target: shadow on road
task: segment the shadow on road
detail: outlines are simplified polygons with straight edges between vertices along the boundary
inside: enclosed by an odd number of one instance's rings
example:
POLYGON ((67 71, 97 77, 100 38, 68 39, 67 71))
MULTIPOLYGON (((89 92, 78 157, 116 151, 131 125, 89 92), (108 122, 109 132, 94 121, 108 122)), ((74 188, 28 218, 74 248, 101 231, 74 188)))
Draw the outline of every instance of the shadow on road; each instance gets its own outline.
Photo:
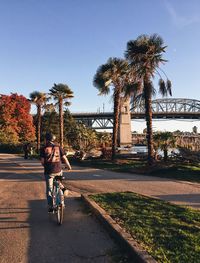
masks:
POLYGON ((33 180, 35 181, 42 180, 42 178, 43 170, 39 169, 35 167, 22 167, 16 164, 17 163, 12 163, 8 161, 4 160, 2 161, 1 159, 0 166, 0 179, 7 180, 12 180, 12 179, 16 180, 20 180, 21 183, 23 179, 27 181, 28 180, 33 180))
POLYGON ((158 195, 154 196, 160 199, 163 199, 170 202, 180 202, 185 204, 183 205, 187 205, 188 202, 188 205, 194 207, 192 208, 200 209, 200 195, 198 194, 177 194, 175 195, 158 195))
MULTIPOLYGON (((64 175, 65 175, 67 180, 75 181, 80 180, 80 181, 89 180, 93 181, 102 180, 128 180, 137 182, 144 181, 169 181, 169 179, 149 176, 139 175, 132 173, 121 173, 98 169, 94 168, 84 167, 80 167, 74 166, 70 172, 64 171, 64 175)), ((25 160, 20 157, 13 157, 8 155, 9 158, 0 158, 0 179, 22 179, 41 180, 43 172, 43 168, 38 161, 34 160, 25 160)))
POLYGON ((0 230, 12 230, 21 229, 30 228, 30 227, 27 221, 24 217, 24 215, 30 213, 30 209, 24 208, 17 208, 11 207, 7 208, 3 207, 0 207, 0 230))
POLYGON ((107 259, 107 250, 113 248, 113 243, 101 227, 95 222, 94 224, 90 214, 84 212, 79 198, 68 198, 64 216, 64 221, 62 226, 57 225, 55 215, 47 213, 46 200, 34 200, 29 202, 30 210, 30 216, 28 220, 30 227, 30 240, 28 256, 28 263, 43 262, 51 263, 55 262, 66 263, 81 263, 85 262, 90 263, 96 262, 98 263, 109 262, 107 259))

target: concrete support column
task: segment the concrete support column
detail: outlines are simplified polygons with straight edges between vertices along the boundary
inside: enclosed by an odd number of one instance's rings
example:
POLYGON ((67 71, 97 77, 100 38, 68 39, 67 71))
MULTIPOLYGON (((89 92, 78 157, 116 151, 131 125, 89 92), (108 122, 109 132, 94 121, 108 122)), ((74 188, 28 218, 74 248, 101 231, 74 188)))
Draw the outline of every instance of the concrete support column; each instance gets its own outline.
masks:
POLYGON ((126 99, 122 98, 120 110, 119 130, 118 139, 119 146, 132 146, 132 140, 131 127, 131 123, 130 106, 130 98, 126 99))

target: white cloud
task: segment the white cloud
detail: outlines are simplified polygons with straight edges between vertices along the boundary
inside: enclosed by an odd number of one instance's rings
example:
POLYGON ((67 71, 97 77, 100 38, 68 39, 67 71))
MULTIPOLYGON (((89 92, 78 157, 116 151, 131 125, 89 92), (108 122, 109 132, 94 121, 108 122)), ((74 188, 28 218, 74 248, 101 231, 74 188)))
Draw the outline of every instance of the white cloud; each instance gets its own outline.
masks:
POLYGON ((178 14, 178 13, 175 9, 170 2, 166 1, 165 0, 165 4, 168 12, 172 21, 176 27, 181 28, 185 27, 186 26, 200 22, 200 18, 199 15, 187 16, 188 17, 178 14))

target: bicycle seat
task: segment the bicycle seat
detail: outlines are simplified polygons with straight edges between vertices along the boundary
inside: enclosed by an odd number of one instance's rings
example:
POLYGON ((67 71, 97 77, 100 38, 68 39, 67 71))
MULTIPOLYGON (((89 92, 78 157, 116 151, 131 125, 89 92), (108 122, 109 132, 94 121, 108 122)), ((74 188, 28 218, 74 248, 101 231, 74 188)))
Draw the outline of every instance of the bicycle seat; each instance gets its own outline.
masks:
POLYGON ((55 180, 57 181, 61 181, 65 179, 65 176, 55 176, 55 180))

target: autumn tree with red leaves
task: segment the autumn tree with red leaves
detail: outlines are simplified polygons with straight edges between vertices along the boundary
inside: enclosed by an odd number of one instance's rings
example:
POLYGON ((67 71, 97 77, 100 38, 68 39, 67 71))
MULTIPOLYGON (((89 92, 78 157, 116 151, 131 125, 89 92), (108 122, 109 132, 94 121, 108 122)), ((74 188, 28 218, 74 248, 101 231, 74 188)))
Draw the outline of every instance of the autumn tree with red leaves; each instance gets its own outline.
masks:
POLYGON ((33 141, 35 138, 35 128, 33 124, 33 119, 30 113, 31 106, 29 101, 22 95, 15 94, 8 95, 1 95, 0 100, 0 142, 3 143, 16 144, 22 142, 29 141, 33 141))

